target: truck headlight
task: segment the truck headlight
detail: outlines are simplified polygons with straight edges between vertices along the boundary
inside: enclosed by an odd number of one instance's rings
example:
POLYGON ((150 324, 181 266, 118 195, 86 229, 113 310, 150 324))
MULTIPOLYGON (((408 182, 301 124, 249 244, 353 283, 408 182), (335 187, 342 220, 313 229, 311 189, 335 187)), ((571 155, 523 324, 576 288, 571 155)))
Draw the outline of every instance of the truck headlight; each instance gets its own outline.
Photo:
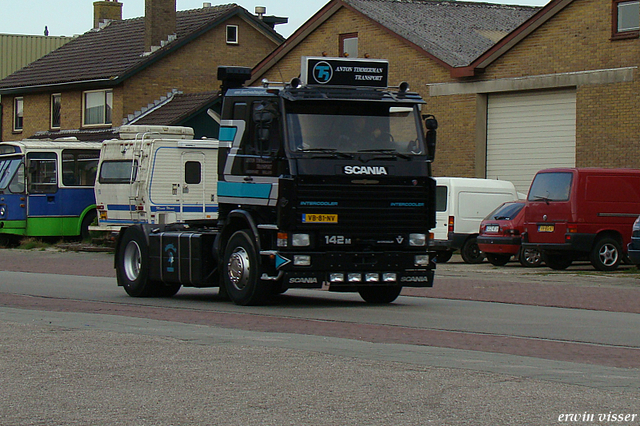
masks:
POLYGON ((292 234, 291 238, 292 246, 295 247, 306 247, 310 246, 310 235, 308 234, 292 234))
POLYGON ((419 246, 421 247, 426 245, 426 234, 418 233, 414 233, 409 235, 409 240, 410 246, 419 246))
POLYGON ((415 255, 414 260, 414 266, 423 267, 427 267, 429 264, 429 255, 427 254, 422 254, 420 255, 415 255))

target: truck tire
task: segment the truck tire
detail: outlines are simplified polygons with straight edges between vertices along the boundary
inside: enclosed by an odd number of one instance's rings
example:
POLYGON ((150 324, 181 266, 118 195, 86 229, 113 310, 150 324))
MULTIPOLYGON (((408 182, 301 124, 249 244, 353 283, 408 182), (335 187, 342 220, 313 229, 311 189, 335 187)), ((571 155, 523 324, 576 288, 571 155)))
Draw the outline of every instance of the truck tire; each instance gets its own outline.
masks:
POLYGON ((590 261, 594 268, 601 271, 612 271, 617 269, 622 259, 622 254, 620 244, 615 239, 608 237, 604 237, 597 240, 590 253, 590 261))
POLYGON ((481 252, 478 246, 476 237, 469 237, 464 243, 460 250, 462 258, 465 263, 472 264, 478 264, 482 262, 484 258, 484 253, 481 252))
POLYGON ((225 250, 222 267, 223 281, 230 299, 235 303, 239 305, 259 305, 265 303, 270 293, 271 288, 269 284, 259 279, 260 275, 260 268, 258 254, 252 237, 249 231, 245 230, 241 230, 234 233, 229 240, 225 250))
POLYGON ((542 261, 542 256, 540 252, 535 249, 521 247, 519 254, 519 261, 522 266, 527 267, 537 267, 541 265, 542 261))
POLYGON ((493 265, 496 266, 502 266, 506 265, 509 261, 511 257, 511 255, 507 255, 490 253, 486 253, 487 260, 493 265))
POLYGON ((573 260, 571 256, 567 254, 544 254, 543 257, 546 264, 548 266, 552 269, 557 270, 563 270, 568 268, 572 264, 573 260))
POLYGON ((397 299, 402 289, 402 286, 374 286, 370 287, 364 287, 358 288, 358 292, 362 298, 368 303, 375 304, 385 304, 390 303, 397 299))
POLYGON ((149 255, 146 240, 143 232, 140 228, 134 227, 130 227, 125 230, 120 242, 120 246, 116 256, 116 272, 118 284, 123 286, 128 295, 132 297, 148 297, 153 295, 156 284, 148 279, 148 271, 149 255))

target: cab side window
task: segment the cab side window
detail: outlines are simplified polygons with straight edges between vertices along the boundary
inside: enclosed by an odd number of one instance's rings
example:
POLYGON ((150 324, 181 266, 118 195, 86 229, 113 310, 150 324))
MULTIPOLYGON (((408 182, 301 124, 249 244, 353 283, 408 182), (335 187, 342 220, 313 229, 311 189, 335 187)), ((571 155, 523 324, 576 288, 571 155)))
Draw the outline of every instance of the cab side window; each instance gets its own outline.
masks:
POLYGON ((255 101, 246 108, 242 109, 237 108, 233 111, 237 120, 241 113, 247 124, 244 136, 238 151, 233 173, 255 176, 278 176, 283 174, 282 168, 286 167, 286 163, 282 149, 282 139, 280 115, 277 103, 272 101, 255 101))

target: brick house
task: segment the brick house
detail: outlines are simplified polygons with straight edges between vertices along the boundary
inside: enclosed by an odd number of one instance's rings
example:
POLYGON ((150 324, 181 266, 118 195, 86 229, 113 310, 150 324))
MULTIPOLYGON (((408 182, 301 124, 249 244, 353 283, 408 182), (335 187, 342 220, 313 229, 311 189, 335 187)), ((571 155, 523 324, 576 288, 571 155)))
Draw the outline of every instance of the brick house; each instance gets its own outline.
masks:
POLYGON ((291 79, 299 74, 301 56, 351 56, 389 59, 390 65, 390 85, 405 80, 428 101, 423 111, 435 114, 440 123, 438 151, 434 168, 435 175, 499 178, 513 181, 521 192, 526 192, 533 174, 540 169, 552 166, 640 167, 640 159, 628 154, 638 148, 639 121, 637 117, 639 98, 638 71, 640 48, 638 39, 640 14, 637 1, 613 0, 553 0, 543 8, 429 0, 332 0, 254 69, 253 81, 291 79))
POLYGON ((160 99, 178 91, 185 94, 215 91, 220 87, 215 72, 218 65, 229 64, 253 66, 285 40, 273 28, 267 21, 251 14, 241 7, 231 4, 176 12, 176 0, 146 0, 145 17, 122 20, 122 4, 114 0, 94 2, 94 28, 51 53, 0 81, 0 93, 2 100, 1 140, 19 140, 43 132, 65 136, 71 134, 107 134, 160 99))

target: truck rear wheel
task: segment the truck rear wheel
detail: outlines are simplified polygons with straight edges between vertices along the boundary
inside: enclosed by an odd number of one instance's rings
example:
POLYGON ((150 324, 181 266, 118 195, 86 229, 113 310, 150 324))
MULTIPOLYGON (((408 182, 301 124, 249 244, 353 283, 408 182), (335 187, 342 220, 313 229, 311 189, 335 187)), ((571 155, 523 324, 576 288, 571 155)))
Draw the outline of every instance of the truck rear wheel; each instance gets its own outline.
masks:
POLYGON ((612 271, 617 269, 622 259, 620 244, 614 238, 605 237, 596 241, 596 242, 590 254, 590 262, 597 270, 604 271, 612 271))
POLYGON ((358 288, 358 292, 363 299, 368 303, 377 304, 384 304, 393 302, 399 295, 402 289, 402 286, 374 286, 370 287, 366 287, 358 288))
POLYGON ((239 305, 257 305, 262 304, 266 301, 270 291, 270 286, 266 283, 259 279, 260 275, 260 268, 258 254, 253 240, 248 230, 241 230, 236 232, 232 235, 226 248, 223 263, 223 278, 225 287, 230 298, 233 302, 239 305))
POLYGON ((116 271, 118 284, 124 287, 125 291, 132 297, 148 297, 153 295, 155 283, 148 279, 148 265, 149 259, 147 243, 143 231, 135 227, 130 227, 125 230, 120 242, 120 246, 117 252, 116 265, 116 271))

